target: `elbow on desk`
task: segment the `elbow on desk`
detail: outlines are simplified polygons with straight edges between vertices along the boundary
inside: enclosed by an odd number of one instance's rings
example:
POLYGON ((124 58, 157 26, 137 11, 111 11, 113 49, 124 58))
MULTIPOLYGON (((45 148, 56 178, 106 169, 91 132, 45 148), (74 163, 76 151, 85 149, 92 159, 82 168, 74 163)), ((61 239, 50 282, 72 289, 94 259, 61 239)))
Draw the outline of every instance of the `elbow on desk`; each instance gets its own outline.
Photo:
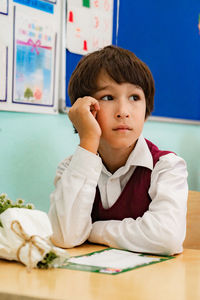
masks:
POLYGON ((73 241, 69 241, 62 238, 64 237, 59 237, 52 235, 51 240, 54 245, 61 248, 72 248, 80 245, 84 242, 78 242, 74 240, 73 241))
POLYGON ((163 248, 163 249, 160 254, 163 255, 174 255, 182 252, 183 251, 182 242, 181 244, 178 240, 174 241, 170 240, 172 241, 167 241, 163 248))
MULTIPOLYGON (((154 218, 152 222, 150 223, 146 223, 144 224, 149 226, 147 231, 145 231, 146 236, 150 238, 152 242, 150 242, 151 244, 150 249, 151 247, 155 250, 154 254, 165 255, 172 255, 180 253, 183 251, 183 243, 185 239, 186 233, 186 220, 184 215, 179 217, 178 219, 172 215, 172 216, 168 213, 166 218, 164 219, 159 216, 158 218, 154 218)), ((144 228, 146 229, 147 227, 147 226, 144 228)), ((142 225, 144 225, 143 222, 142 225)))
POLYGON ((76 228, 76 230, 68 230, 68 231, 61 227, 57 226, 52 226, 53 228, 53 234, 51 238, 52 241, 54 245, 63 248, 72 248, 78 246, 82 244, 88 239, 88 235, 87 232, 83 232, 80 228, 76 228))
POLYGON ((184 237, 186 235, 183 236, 177 233, 173 232, 174 233, 168 233, 162 241, 162 248, 161 253, 158 254, 165 255, 174 255, 182 252, 183 251, 183 247, 184 237))
POLYGON ((65 224, 65 216, 63 216, 59 218, 58 217, 54 210, 50 210, 48 215, 51 223, 52 229, 52 233, 51 240, 54 245, 61 248, 72 248, 80 245, 86 241, 88 237, 87 232, 84 234, 82 234, 82 228, 80 228, 80 226, 75 230, 71 230, 67 224, 65 224))

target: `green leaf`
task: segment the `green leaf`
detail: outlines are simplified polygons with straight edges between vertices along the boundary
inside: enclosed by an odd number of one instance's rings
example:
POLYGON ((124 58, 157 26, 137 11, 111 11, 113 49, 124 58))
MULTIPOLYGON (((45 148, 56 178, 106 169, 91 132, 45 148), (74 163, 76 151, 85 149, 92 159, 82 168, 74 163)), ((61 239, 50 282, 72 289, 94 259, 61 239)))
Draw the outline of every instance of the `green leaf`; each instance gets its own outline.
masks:
POLYGON ((37 267, 40 269, 48 269, 50 264, 51 264, 54 259, 58 257, 57 256, 54 252, 50 251, 50 252, 46 254, 42 261, 38 262, 37 267))

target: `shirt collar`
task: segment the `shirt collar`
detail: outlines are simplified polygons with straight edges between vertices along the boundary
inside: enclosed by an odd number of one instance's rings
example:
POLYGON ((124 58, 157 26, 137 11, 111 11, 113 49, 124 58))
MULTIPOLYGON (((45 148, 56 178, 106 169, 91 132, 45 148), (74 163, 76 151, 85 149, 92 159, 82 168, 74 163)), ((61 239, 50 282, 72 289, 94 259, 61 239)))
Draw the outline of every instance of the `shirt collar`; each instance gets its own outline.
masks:
POLYGON ((153 170, 153 159, 151 153, 147 144, 143 136, 141 135, 138 140, 135 147, 129 156, 128 161, 127 159, 126 165, 130 166, 132 165, 137 166, 141 166, 146 167, 152 170, 153 170))
POLYGON ((151 153, 145 140, 143 136, 141 135, 138 139, 138 140, 135 147, 132 152, 131 152, 127 161, 125 165, 119 169, 113 174, 112 174, 108 171, 104 165, 103 166, 102 171, 109 176, 114 176, 119 174, 117 173, 124 174, 129 170, 131 166, 141 166, 151 169, 149 170, 153 170, 153 159, 151 153))

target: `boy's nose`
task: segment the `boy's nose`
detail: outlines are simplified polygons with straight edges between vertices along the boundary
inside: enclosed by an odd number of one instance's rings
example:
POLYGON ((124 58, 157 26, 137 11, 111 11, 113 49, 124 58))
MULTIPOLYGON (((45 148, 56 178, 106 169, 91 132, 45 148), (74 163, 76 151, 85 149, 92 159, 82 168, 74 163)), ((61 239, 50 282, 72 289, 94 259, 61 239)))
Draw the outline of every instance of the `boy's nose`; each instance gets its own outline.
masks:
POLYGON ((129 118, 129 114, 124 112, 120 113, 118 113, 117 116, 117 118, 129 118))
POLYGON ((128 109, 127 105, 121 104, 119 105, 118 106, 116 112, 116 118, 120 119, 120 118, 124 119, 122 118, 129 118, 130 115, 128 109))

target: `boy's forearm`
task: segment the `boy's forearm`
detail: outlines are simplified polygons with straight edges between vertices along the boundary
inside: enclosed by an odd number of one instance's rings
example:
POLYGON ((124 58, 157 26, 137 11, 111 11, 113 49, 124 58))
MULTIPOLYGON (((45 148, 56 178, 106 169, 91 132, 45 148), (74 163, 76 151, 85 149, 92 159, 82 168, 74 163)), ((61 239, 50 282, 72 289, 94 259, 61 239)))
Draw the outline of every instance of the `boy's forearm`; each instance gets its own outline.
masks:
POLYGON ((83 149, 78 147, 72 158, 64 161, 59 165, 59 170, 56 182, 55 183, 55 190, 51 195, 51 203, 49 213, 49 217, 51 221, 53 230, 53 240, 58 246, 65 247, 72 247, 83 243, 88 237, 91 230, 91 212, 95 194, 97 182, 101 172, 102 165, 100 157, 83 149))
POLYGON ((168 226, 164 226, 160 223, 154 221, 154 216, 150 216, 148 220, 141 221, 143 220, 136 220, 128 218, 121 221, 116 220, 102 221, 98 221, 94 223, 91 231, 88 240, 93 243, 97 243, 106 245, 110 247, 118 248, 136 252, 157 254, 160 255, 171 255, 182 252, 182 245, 185 235, 185 225, 183 221, 183 228, 178 231, 173 231, 168 230, 168 226), (160 225, 160 229, 158 225, 160 225))
MULTIPOLYGON (((72 182, 68 174, 64 173, 61 180, 57 184, 55 191, 51 195, 51 203, 49 213, 49 217, 51 221, 53 232, 52 238, 55 244, 60 247, 69 248, 79 245, 86 241, 88 237, 91 230, 91 222, 90 213, 92 208, 93 202, 93 192, 89 184, 85 183, 85 179, 80 177, 76 179, 80 186, 77 189, 73 188, 72 182), (84 187, 84 192, 81 186, 84 187), (85 192, 86 188, 88 192, 85 192)), ((71 177, 74 179, 74 176, 71 177)))
POLYGON ((84 148, 86 150, 95 154, 97 154, 99 145, 99 138, 94 139, 90 138, 83 138, 81 139, 80 140, 80 147, 84 148))

